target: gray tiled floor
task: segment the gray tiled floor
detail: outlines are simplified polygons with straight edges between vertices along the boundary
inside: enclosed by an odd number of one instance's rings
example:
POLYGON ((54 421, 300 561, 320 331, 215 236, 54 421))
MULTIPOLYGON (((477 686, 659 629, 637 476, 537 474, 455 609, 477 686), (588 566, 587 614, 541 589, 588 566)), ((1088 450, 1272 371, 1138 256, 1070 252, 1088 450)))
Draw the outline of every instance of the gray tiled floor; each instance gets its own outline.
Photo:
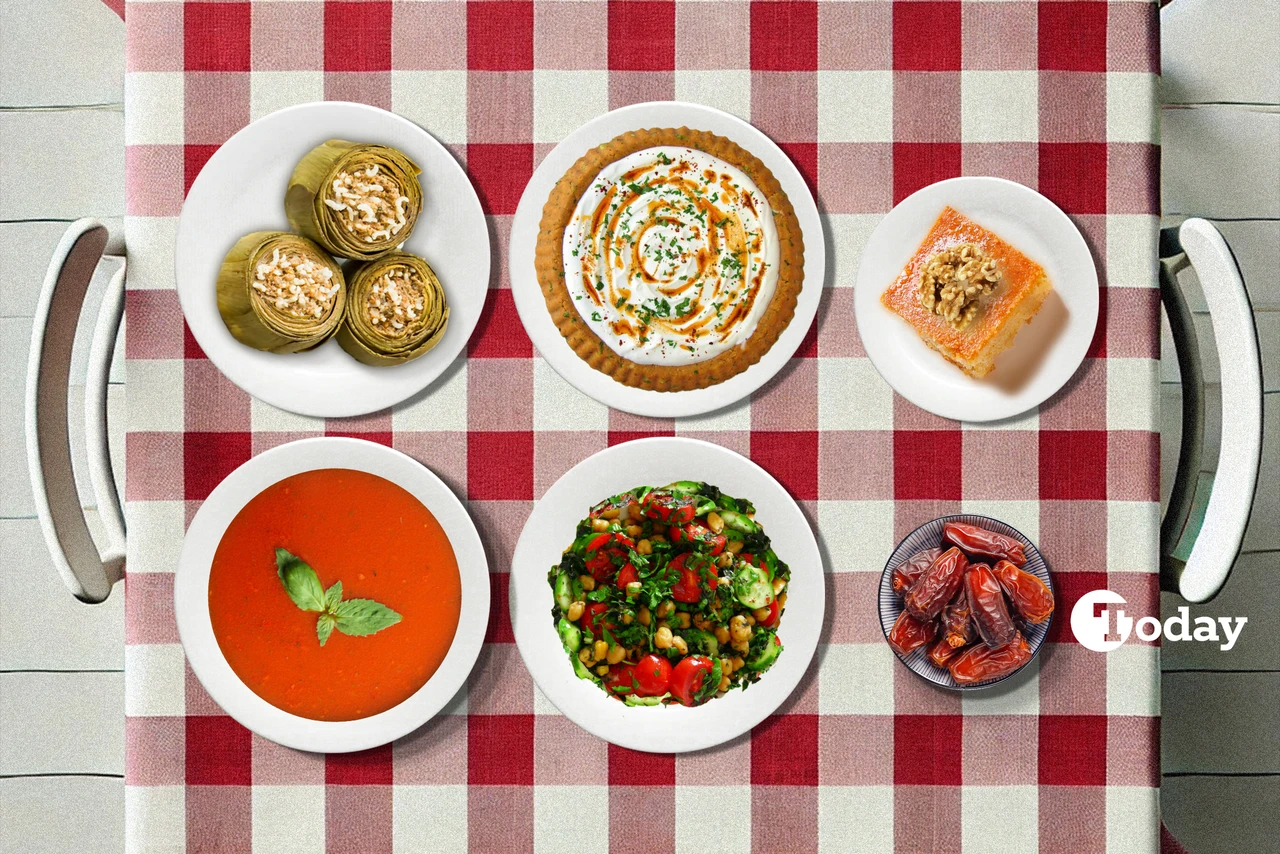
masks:
MULTIPOLYGON (((80 606, 67 595, 46 556, 27 490, 21 426, 21 384, 32 310, 45 262, 69 218, 90 215, 108 218, 116 234, 123 206, 122 23, 98 0, 28 0, 0 3, 0 315, 0 730, 0 775, 54 774, 0 779, 0 853, 45 851, 108 852, 123 849, 123 598, 118 591, 104 606, 80 606), (33 164, 67 177, 64 191, 50 198, 15 192, 33 164), (29 619, 33 611, 44 615, 42 626, 29 619), (34 111, 33 105, 73 108, 34 111)), ((1164 754, 1166 777, 1162 800, 1167 822, 1195 854, 1265 851, 1275 837, 1270 817, 1280 814, 1280 755, 1273 736, 1280 722, 1280 587, 1274 584, 1280 566, 1280 417, 1280 278, 1272 273, 1280 223, 1280 5, 1268 0, 1178 0, 1163 11, 1163 98, 1168 103, 1163 122, 1165 207, 1171 221, 1190 215, 1216 216, 1241 265, 1255 306, 1267 364, 1267 451, 1258 500, 1243 556, 1223 593, 1194 614, 1250 615, 1253 622, 1231 654, 1189 644, 1164 647, 1164 754)), ((1164 419, 1174 425, 1180 396, 1176 370, 1164 371, 1164 419)), ((1173 428, 1165 444, 1166 465, 1177 448, 1173 428)), ((1191 281, 1192 305, 1205 308, 1191 281)), ((1182 604, 1167 596, 1166 610, 1182 604)))

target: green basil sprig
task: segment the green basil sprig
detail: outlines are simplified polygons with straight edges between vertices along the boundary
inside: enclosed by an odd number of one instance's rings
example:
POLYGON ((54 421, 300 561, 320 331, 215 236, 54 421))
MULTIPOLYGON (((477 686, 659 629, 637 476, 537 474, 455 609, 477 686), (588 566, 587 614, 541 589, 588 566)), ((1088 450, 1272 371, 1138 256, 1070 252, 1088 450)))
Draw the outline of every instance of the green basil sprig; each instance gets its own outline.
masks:
POLYGON ((305 611, 318 613, 316 629, 320 645, 324 646, 334 629, 349 636, 367 636, 400 622, 402 618, 400 614, 382 604, 370 599, 342 600, 342 582, 335 582, 327 591, 323 588, 315 571, 299 558, 283 548, 276 548, 275 553, 279 577, 286 591, 296 606, 305 611))

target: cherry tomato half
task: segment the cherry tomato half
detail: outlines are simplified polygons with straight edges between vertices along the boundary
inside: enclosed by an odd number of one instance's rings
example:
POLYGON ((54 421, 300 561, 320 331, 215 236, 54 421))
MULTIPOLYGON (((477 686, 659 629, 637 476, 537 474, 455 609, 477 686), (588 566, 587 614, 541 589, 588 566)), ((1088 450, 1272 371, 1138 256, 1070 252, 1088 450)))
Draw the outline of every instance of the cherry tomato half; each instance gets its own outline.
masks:
POLYGON ((628 584, 639 581, 638 571, 629 561, 619 570, 616 582, 618 588, 625 590, 628 584))
POLYGON ((710 554, 714 556, 720 554, 726 546, 727 539, 722 535, 715 534, 705 527, 696 523, 689 523, 682 527, 672 526, 668 531, 671 541, 679 543, 699 543, 710 546, 710 554))
MULTIPOLYGON (((668 566, 680 572, 681 576, 672 586, 672 596, 675 600, 686 603, 696 603, 702 598, 701 581, 698 569, 687 565, 690 554, 681 554, 674 557, 668 566)), ((715 590, 717 582, 716 574, 708 563, 704 563, 701 568, 701 577, 706 579, 707 583, 711 590, 715 590)))
POLYGON ((609 676, 604 683, 606 689, 611 693, 622 695, 630 694, 635 692, 634 665, 621 664, 611 667, 609 676))
POLYGON ((581 619, 583 626, 590 629, 595 639, 603 639, 602 632, 602 627, 612 630, 615 625, 603 620, 607 607, 604 603, 595 602, 586 604, 583 616, 581 619))
POLYGON ((658 696, 668 691, 672 673, 672 666, 667 658, 654 654, 649 654, 640 659, 634 667, 633 676, 636 685, 634 693, 638 696, 658 696))
POLYGON ((758 621, 757 625, 767 628, 772 628, 777 624, 780 611, 777 596, 770 603, 768 607, 769 613, 766 619, 758 621))
POLYGON ((667 493, 651 492, 643 499, 644 512, 648 518, 657 520, 665 524, 681 525, 690 522, 695 518, 696 508, 692 499, 674 496, 667 493))
POLYGON ((691 655, 684 658, 676 664, 672 671, 668 691, 682 704, 688 706, 695 705, 695 696, 702 689, 704 681, 712 671, 714 666, 712 660, 704 656, 691 655))
POLYGON ((588 542, 585 558, 585 563, 588 570, 597 581, 605 581, 618 570, 614 559, 620 557, 625 558, 635 544, 631 539, 619 533, 607 532, 598 535, 588 542))

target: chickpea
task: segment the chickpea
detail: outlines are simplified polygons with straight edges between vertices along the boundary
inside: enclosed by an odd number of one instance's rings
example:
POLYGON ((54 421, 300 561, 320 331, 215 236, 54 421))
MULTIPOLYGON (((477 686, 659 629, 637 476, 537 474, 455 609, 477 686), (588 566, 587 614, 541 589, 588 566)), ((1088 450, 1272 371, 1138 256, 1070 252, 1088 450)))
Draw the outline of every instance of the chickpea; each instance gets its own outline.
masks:
POLYGON ((735 672, 742 669, 745 665, 745 661, 743 657, 739 656, 736 656, 729 660, 732 668, 735 672))
POLYGON ((787 585, 786 579, 778 577, 773 580, 773 589, 775 596, 780 595, 787 585))
POLYGON ((596 667, 595 671, 598 675, 602 676, 606 676, 610 673, 610 669, 608 665, 601 665, 596 667))
POLYGON ((726 548, 729 553, 736 554, 742 551, 744 547, 744 541, 731 539, 727 543, 726 548))
POLYGON ((579 581, 584 591, 591 591, 595 589, 596 583, 594 577, 588 574, 579 575, 579 581))
POLYGON ((597 518, 592 520, 592 528, 593 532, 602 533, 608 531, 610 524, 608 520, 603 518, 597 518))
POLYGON ((585 603, 579 600, 572 603, 569 608, 566 615, 570 622, 577 622, 581 617, 585 608, 585 603))
POLYGON ((730 637, 730 632, 727 628, 720 626, 715 629, 715 636, 718 643, 723 644, 729 643, 730 637))
POLYGON ((714 511, 707 513, 706 520, 707 527, 714 533, 718 534, 722 532, 724 527, 724 523, 722 517, 714 511))
POLYGON ((756 618, 752 614, 744 615, 745 622, 750 626, 754 626, 756 623, 756 618))
POLYGON ((643 528, 640 525, 630 524, 625 529, 626 534, 630 537, 635 538, 640 536, 643 532, 643 528))
POLYGON ((664 618, 674 610, 675 606, 673 602, 669 600, 666 600, 659 604, 655 615, 660 619, 664 618))
POLYGON ((624 612, 622 617, 622 621, 624 625, 630 625, 634 620, 634 614, 629 611, 624 612))
POLYGON ((780 594, 777 599, 779 611, 781 612, 785 607, 787 599, 787 595, 784 591, 784 593, 780 594))
POLYGON ((628 597, 635 597, 640 594, 642 587, 642 583, 638 581, 633 582, 629 582, 626 586, 625 592, 628 597))
POLYGON ((752 629, 747 622, 747 618, 742 615, 736 615, 731 619, 729 629, 735 648, 741 643, 744 644, 750 639, 753 633, 752 629))
POLYGON ((686 641, 680 636, 673 636, 671 643, 671 646, 677 650, 682 655, 688 655, 688 649, 686 641))
POLYGON ((652 615, 648 607, 642 606, 638 614, 638 619, 641 625, 647 627, 651 625, 652 619, 652 615))
POLYGON ((648 539, 641 539, 637 545, 637 552, 642 555, 650 555, 652 552, 652 542, 648 539))
POLYGON ((596 661, 592 653, 594 649, 590 646, 585 646, 580 649, 578 656, 579 660, 585 665, 590 666, 596 661))
POLYGON ((626 652, 625 648, 620 645, 615 644, 608 649, 606 659, 609 665, 615 665, 622 661, 625 656, 626 652))
POLYGON ((668 541, 664 535, 657 533, 650 536, 652 543, 665 543, 668 541))
POLYGON ((766 607, 753 610, 752 615, 757 622, 762 622, 770 618, 771 608, 766 607))
POLYGON ((606 658, 608 653, 609 645, 603 640, 598 640, 594 642, 593 655, 594 653, 594 659, 598 661, 606 658))
POLYGON ((677 612, 675 616, 676 621, 680 628, 685 629, 689 628, 691 624, 691 616, 686 612, 677 612))
POLYGON ((728 552, 724 552, 717 557, 716 566, 722 569, 731 566, 733 559, 733 555, 728 552))
POLYGON ((612 507, 605 510, 600 514, 602 518, 611 520, 619 517, 621 513, 621 508, 616 507, 612 507))
POLYGON ((730 644, 733 649, 745 655, 749 650, 749 640, 735 641, 730 644))
POLYGON ((654 644, 657 649, 668 649, 672 647, 673 643, 673 635, 670 628, 663 626, 657 629, 654 638, 654 644))
POLYGON ((717 690, 722 693, 728 690, 730 685, 730 677, 722 672, 721 680, 717 690))
POLYGON ((692 619, 693 626, 705 632, 711 630, 712 625, 706 617, 702 615, 695 615, 692 619))

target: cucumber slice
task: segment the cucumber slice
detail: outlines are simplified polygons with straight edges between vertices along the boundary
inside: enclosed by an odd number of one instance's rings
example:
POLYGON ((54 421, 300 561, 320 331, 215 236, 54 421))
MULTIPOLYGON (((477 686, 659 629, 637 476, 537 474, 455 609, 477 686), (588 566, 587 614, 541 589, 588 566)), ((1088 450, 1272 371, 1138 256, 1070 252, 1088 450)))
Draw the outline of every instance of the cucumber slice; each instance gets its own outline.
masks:
POLYGON ((562 617, 557 624, 557 631, 562 642, 562 645, 566 651, 571 654, 576 654, 581 647, 581 632, 578 627, 567 619, 562 617))
POLYGON ((656 706, 661 704, 664 699, 670 696, 669 693, 664 695, 642 697, 634 696, 629 694, 624 696, 624 701, 627 705, 636 706, 656 706))
POLYGON ((774 593, 765 571, 757 567, 742 562, 735 572, 732 588, 734 595, 741 604, 753 610, 768 607, 774 600, 774 593))
POLYGON ((777 658, 783 649, 774 632, 770 631, 759 651, 746 660, 745 665, 747 669, 758 672, 768 669, 777 658))
POLYGON ((579 660, 575 654, 571 658, 576 675, 582 679, 593 681, 598 681, 596 676, 579 660))
POLYGON ((750 518, 745 514, 729 510, 723 510, 720 514, 725 526, 745 534, 757 533, 760 529, 758 525, 750 518))
POLYGON ((693 628, 683 630, 681 634, 689 645, 699 653, 714 658, 719 656, 719 644, 715 637, 709 632, 693 628))
POLYGON ((562 610, 567 610, 574 600, 573 596, 574 594, 572 583, 574 581, 567 572, 561 571, 556 578, 553 587, 556 604, 562 610))

